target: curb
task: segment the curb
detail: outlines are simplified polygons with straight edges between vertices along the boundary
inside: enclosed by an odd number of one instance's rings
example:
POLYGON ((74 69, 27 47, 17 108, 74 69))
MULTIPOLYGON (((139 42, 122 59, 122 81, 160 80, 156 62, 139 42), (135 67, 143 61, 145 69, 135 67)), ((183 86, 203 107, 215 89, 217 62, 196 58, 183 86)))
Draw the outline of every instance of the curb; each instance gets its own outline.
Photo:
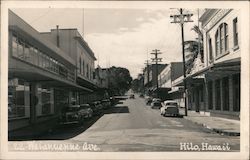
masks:
POLYGON ((221 135, 234 136, 240 136, 240 132, 226 131, 222 129, 214 128, 213 128, 209 126, 204 123, 199 123, 191 120, 187 118, 186 119, 184 115, 184 117, 185 119, 190 121, 195 124, 199 125, 209 130, 219 134, 221 135))

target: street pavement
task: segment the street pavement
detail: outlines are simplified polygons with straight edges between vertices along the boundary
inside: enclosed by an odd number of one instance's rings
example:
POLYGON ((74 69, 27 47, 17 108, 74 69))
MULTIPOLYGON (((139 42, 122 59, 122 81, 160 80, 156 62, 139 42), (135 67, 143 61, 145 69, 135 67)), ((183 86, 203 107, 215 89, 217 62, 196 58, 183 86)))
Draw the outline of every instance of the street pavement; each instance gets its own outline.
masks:
MULTIPOLYGON (((150 152, 159 151, 240 151, 240 136, 231 136, 221 135, 210 131, 183 118, 165 117, 161 116, 159 109, 152 109, 145 104, 145 100, 136 96, 135 99, 128 99, 120 102, 121 103, 106 111, 104 115, 95 119, 90 122, 85 124, 87 126, 65 126, 41 138, 42 140, 28 141, 30 140, 22 141, 13 141, 9 142, 9 150, 17 150, 21 148, 25 148, 29 150, 44 150, 48 149, 53 150, 46 145, 48 144, 52 144, 57 147, 64 144, 73 144, 78 146, 72 149, 71 150, 64 145, 62 151, 69 151, 109 151, 113 152, 120 151, 127 151, 131 152, 138 151, 152 151, 150 152)), ((57 148, 55 151, 61 150, 57 148)))

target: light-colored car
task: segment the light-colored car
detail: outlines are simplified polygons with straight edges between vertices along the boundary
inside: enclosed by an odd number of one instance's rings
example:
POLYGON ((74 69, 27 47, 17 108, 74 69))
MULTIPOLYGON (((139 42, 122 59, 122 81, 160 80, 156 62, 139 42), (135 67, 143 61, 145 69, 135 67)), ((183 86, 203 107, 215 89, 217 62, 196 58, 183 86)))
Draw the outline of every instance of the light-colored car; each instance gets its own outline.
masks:
POLYGON ((154 109, 160 109, 162 107, 161 100, 162 99, 157 98, 153 98, 152 102, 151 103, 151 108, 154 109))
POLYGON ((166 116, 179 116, 179 112, 178 103, 176 101, 172 100, 167 100, 162 103, 162 107, 160 109, 161 115, 166 116))

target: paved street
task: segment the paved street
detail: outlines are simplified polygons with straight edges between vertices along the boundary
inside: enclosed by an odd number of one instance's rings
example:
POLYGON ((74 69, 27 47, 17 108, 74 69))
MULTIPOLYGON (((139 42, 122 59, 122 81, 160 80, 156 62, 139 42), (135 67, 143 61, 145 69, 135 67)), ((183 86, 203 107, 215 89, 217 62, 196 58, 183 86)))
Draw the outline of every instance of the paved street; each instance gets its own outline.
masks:
POLYGON ((43 137, 45 139, 56 139, 58 140, 28 141, 16 142, 14 141, 9 143, 10 150, 19 144, 37 144, 35 143, 44 144, 48 143, 59 144, 76 144, 83 145, 87 143, 89 145, 96 145, 96 151, 180 151, 182 143, 182 148, 191 151, 204 151, 202 147, 202 143, 208 143, 208 145, 212 145, 227 146, 227 150, 232 151, 239 151, 240 143, 240 136, 230 136, 220 135, 216 133, 213 133, 183 118, 161 117, 158 109, 151 109, 150 106, 146 106, 143 98, 136 97, 135 99, 128 99, 123 101, 111 109, 106 111, 104 115, 91 121, 87 127, 79 126, 65 126, 59 129, 50 135, 43 137), (194 146, 199 145, 199 149, 194 146))

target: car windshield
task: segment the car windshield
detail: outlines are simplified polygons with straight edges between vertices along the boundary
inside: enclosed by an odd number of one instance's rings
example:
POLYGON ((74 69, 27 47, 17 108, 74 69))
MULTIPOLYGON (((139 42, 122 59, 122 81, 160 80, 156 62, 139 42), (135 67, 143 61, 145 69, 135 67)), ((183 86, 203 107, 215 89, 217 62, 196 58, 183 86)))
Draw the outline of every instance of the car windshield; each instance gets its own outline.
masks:
POLYGON ((177 106, 177 103, 173 102, 167 102, 166 105, 170 105, 177 106))

